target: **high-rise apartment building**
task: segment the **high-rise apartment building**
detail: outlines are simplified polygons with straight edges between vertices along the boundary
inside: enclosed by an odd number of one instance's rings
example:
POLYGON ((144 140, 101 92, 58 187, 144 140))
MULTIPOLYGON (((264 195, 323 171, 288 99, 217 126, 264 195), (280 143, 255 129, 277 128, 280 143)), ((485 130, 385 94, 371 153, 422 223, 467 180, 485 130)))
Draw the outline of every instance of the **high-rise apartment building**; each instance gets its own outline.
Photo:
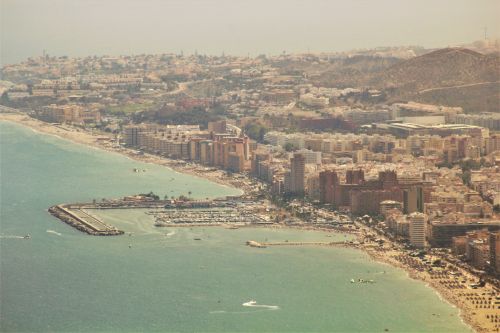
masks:
POLYGON ((494 274, 498 277, 500 277, 500 232, 491 232, 489 235, 489 245, 490 249, 489 253, 490 257, 489 259, 493 274, 494 274))
POLYGON ((298 153, 295 153, 291 160, 290 183, 290 192, 294 194, 303 194, 305 190, 305 159, 303 155, 298 153))
POLYGON ((414 212, 423 212, 424 208, 423 190, 421 186, 413 186, 403 191, 403 212, 406 214, 410 214, 414 212))
POLYGON ((425 239, 425 215, 419 212, 415 212, 409 215, 409 228, 410 242, 414 247, 419 248, 424 248, 426 244, 425 239))

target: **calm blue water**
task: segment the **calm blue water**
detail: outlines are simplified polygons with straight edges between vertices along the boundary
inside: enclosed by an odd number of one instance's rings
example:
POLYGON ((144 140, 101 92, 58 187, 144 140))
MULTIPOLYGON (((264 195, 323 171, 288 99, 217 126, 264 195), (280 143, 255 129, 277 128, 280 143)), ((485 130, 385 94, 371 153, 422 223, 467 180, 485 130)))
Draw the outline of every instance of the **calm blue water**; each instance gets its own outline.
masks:
POLYGON ((115 237, 94 237, 78 232, 50 216, 45 210, 51 205, 64 202, 87 201, 93 198, 114 197, 151 190, 161 194, 176 195, 190 191, 197 197, 232 195, 238 191, 189 176, 179 174, 162 167, 138 163, 121 156, 83 147, 52 137, 38 134, 17 125, 0 122, 0 178, 1 182, 0 257, 1 331, 32 332, 100 332, 136 331, 190 332, 383 332, 386 327, 392 332, 469 332, 457 316, 457 310, 440 300, 434 292, 421 283, 409 279, 403 271, 371 261, 363 252, 347 249, 290 247, 259 249, 245 247, 245 240, 331 240, 325 233, 291 230, 200 228, 159 229, 152 226, 152 219, 142 211, 116 210, 99 213, 105 220, 134 235, 115 237), (364 285, 348 283, 351 278, 375 279, 376 284, 364 285), (249 300, 256 300, 261 307, 244 306, 249 300), (147 173, 132 173, 134 167, 147 168, 147 173), (33 236, 28 240, 15 238, 29 233, 33 236))

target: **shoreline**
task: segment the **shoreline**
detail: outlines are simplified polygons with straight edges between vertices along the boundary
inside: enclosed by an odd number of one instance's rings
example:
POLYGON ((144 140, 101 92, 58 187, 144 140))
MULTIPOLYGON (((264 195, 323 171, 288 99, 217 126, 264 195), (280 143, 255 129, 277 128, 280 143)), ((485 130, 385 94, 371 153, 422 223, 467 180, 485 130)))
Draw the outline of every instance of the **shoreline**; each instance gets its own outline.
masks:
POLYGON ((240 191, 240 196, 243 196, 251 191, 250 187, 242 182, 229 178, 223 170, 211 171, 213 168, 197 164, 188 164, 184 161, 171 159, 146 153, 140 155, 136 153, 131 149, 114 147, 108 144, 100 142, 99 138, 106 137, 111 140, 111 137, 101 133, 95 134, 82 130, 76 130, 72 127, 65 128, 63 125, 55 125, 38 120, 24 114, 6 113, 0 113, 0 121, 5 121, 20 125, 30 129, 37 133, 49 135, 78 144, 88 147, 111 153, 119 154, 132 160, 144 163, 157 165, 165 167, 175 172, 189 175, 213 182, 226 187, 240 191))
MULTIPOLYGON (((477 282, 477 278, 470 273, 460 268, 455 267, 460 273, 460 280, 464 279, 467 281, 460 292, 453 291, 454 287, 450 287, 451 285, 455 286, 459 283, 447 273, 444 268, 440 273, 436 272, 432 273, 424 270, 420 270, 410 264, 402 262, 395 257, 397 256, 406 257, 406 259, 412 258, 405 254, 399 253, 395 250, 385 251, 380 251, 375 247, 367 247, 366 245, 359 248, 375 261, 404 270, 409 278, 416 281, 422 282, 436 293, 440 299, 458 309, 458 314, 463 323, 473 331, 480 333, 495 332, 494 324, 487 321, 485 317, 485 313, 486 309, 476 308, 468 299, 465 294, 479 298, 485 293, 487 294, 496 289, 492 286, 488 285, 481 289, 468 289, 467 284, 471 282, 477 282), (437 274, 441 274, 439 279, 436 276, 437 274)), ((494 314, 496 309, 488 309, 488 314, 494 314)))
MULTIPOLYGON (((136 161, 164 166, 176 172, 182 173, 208 180, 221 185, 240 190, 242 196, 251 193, 251 187, 243 181, 233 179, 224 172, 219 170, 215 171, 213 167, 207 167, 197 164, 189 163, 179 160, 174 160, 149 154, 139 155, 130 149, 113 147, 106 141, 99 141, 98 138, 112 138, 103 134, 96 134, 62 125, 54 125, 34 119, 24 114, 0 113, 0 121, 8 121, 29 128, 38 133, 50 135, 79 144, 124 156, 136 161)), ((481 316, 482 309, 474 306, 463 293, 466 292, 476 294, 479 298, 484 289, 463 289, 459 293, 445 286, 446 282, 454 281, 452 277, 440 279, 433 278, 433 275, 426 271, 420 271, 406 262, 399 261, 397 257, 407 259, 408 255, 398 249, 378 248, 372 243, 359 245, 356 248, 364 252, 373 260, 382 263, 404 270, 411 279, 422 282, 436 292, 440 298, 458 309, 458 314, 464 324, 476 332, 480 333, 493 331, 494 323, 490 323, 485 316, 481 316)), ((318 228, 312 225, 292 226, 278 224, 270 226, 257 226, 265 228, 290 228, 339 233, 345 233, 341 230, 322 228, 318 228)), ((360 241, 364 232, 371 229, 363 228, 358 231, 357 237, 360 241)), ((471 274, 460 269, 459 270, 468 280, 472 280, 471 274)), ((397 243, 387 240, 386 244, 397 247, 397 243)))
MULTIPOLYGON (((461 268, 455 267, 460 273, 461 279, 467 279, 468 281, 463 287, 462 291, 458 292, 446 286, 447 283, 456 283, 455 279, 449 276, 439 279, 435 278, 431 273, 424 270, 420 271, 411 265, 398 260, 397 256, 411 258, 399 248, 395 249, 390 249, 394 246, 399 246, 395 242, 386 239, 386 244, 390 247, 379 248, 377 243, 365 243, 363 237, 365 231, 370 229, 363 227, 356 233, 352 233, 360 243, 358 246, 350 246, 351 249, 361 251, 367 255, 373 261, 403 270, 408 278, 422 283, 436 294, 440 300, 444 301, 452 307, 457 309, 459 318, 471 331, 479 333, 497 332, 492 322, 487 321, 485 312, 487 309, 490 316, 496 312, 494 308, 486 309, 474 308, 474 304, 470 303, 464 293, 471 294, 471 297, 483 297, 482 293, 488 293, 496 289, 492 286, 487 284, 483 289, 468 289, 467 284, 471 282, 477 282, 478 278, 461 268)), ((332 228, 324 228, 305 225, 285 225, 275 224, 266 226, 251 226, 259 228, 308 230, 342 234, 350 234, 338 229, 332 228)), ((443 269, 441 274, 448 273, 443 269)))

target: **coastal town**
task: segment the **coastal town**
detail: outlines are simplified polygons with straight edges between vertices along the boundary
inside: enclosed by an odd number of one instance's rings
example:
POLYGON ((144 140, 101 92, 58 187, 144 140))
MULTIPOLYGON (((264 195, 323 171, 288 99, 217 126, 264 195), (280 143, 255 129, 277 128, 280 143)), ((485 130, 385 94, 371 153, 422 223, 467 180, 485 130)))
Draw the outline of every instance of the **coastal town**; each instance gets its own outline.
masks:
MULTIPOLYGON (((147 209, 157 228, 211 226, 231 228, 255 227, 313 229, 353 235, 353 239, 337 242, 297 242, 267 243, 261 240, 248 240, 247 245, 261 249, 269 246, 344 246, 363 250, 374 259, 406 270, 412 278, 424 281, 461 310, 461 317, 478 332, 500 332, 500 115, 497 102, 487 106, 447 105, 423 100, 430 88, 424 89, 410 99, 394 93, 395 88, 348 81, 345 77, 329 78, 328 72, 338 62, 379 62, 381 58, 398 64, 445 57, 461 57, 483 62, 483 54, 466 48, 451 48, 426 52, 420 48, 404 47, 334 54, 288 54, 252 57, 189 55, 176 54, 74 58, 45 55, 2 68, 0 119, 14 122, 79 143, 122 154, 138 161, 156 164, 242 190, 241 196, 199 199, 188 190, 182 196, 160 198, 153 193, 135 194, 122 198, 103 198, 87 203, 61 204, 48 208, 50 213, 64 222, 91 235, 122 235, 126 233, 100 220, 94 213, 100 209, 133 208, 147 209)), ((499 46, 481 45, 481 51, 499 46)), ((137 167, 130 174, 148 171, 137 167)))

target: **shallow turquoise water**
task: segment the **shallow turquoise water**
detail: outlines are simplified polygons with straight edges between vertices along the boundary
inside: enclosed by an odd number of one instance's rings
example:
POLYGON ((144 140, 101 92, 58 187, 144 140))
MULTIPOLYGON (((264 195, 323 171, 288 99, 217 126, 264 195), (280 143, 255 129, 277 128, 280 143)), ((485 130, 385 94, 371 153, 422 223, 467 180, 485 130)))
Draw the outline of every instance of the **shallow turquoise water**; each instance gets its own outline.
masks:
POLYGON ((403 271, 372 261, 361 251, 315 247, 275 247, 257 249, 244 246, 245 240, 331 240, 325 233, 295 230, 199 228, 155 228, 150 218, 141 211, 119 210, 98 212, 105 220, 134 235, 117 237, 94 237, 78 232, 50 216, 45 210, 51 205, 64 202, 87 201, 93 198, 114 197, 151 190, 161 194, 177 195, 191 190, 198 197, 237 194, 234 190, 157 166, 142 164, 124 157, 77 145, 52 137, 38 134, 17 125, 0 122, 0 176, 1 182, 0 257, 1 331, 94 331, 249 332, 383 332, 386 327, 392 332, 468 332, 457 316, 457 310, 441 300, 434 292, 423 284, 409 279, 403 271), (349 283, 350 278, 374 279, 377 283, 364 285, 349 283), (278 307, 248 307, 241 304, 255 299, 259 304, 278 307), (147 173, 132 173, 134 167, 147 168, 147 173), (30 241, 12 237, 27 234, 33 235, 30 241))

